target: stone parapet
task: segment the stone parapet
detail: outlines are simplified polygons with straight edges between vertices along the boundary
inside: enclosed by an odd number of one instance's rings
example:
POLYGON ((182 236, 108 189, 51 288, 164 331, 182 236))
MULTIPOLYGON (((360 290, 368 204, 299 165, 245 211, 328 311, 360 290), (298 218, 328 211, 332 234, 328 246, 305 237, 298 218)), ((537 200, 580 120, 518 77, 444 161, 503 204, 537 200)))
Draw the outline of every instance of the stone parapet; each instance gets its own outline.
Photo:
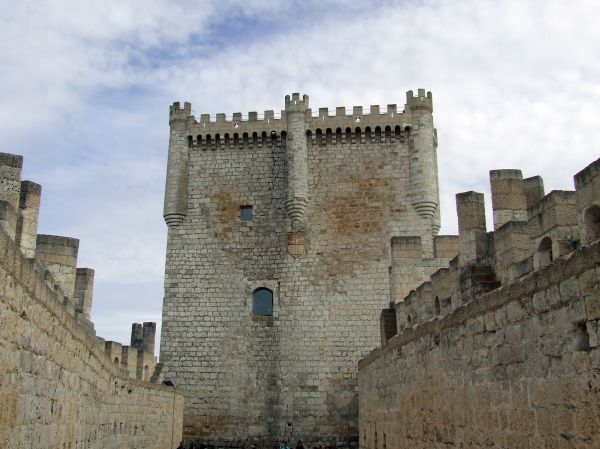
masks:
POLYGON ((599 366, 600 308, 600 241, 577 251, 543 269, 535 271, 459 307, 452 313, 407 329, 390 339, 383 348, 377 349, 359 362, 360 444, 369 447, 385 435, 387 446, 396 448, 431 447, 480 447, 483 440, 487 447, 552 447, 567 439, 575 446, 592 449, 600 445, 600 397, 594 383, 599 366), (400 413, 394 412, 403 404, 412 404, 400 413), (414 426, 415 422, 427 423, 423 426, 414 426), (503 415, 507 421, 496 418, 503 415))
MULTIPOLYGON (((38 273, 34 261, 25 258, 20 249, 6 233, 0 231, 0 314, 2 321, 0 328, 0 376, 2 380, 0 418, 0 447, 12 448, 25 447, 36 449, 51 447, 76 447, 80 441, 86 441, 86 447, 92 449, 120 449, 125 445, 158 449, 170 449, 176 446, 181 437, 183 398, 177 389, 131 380, 125 371, 107 356, 105 342, 97 337, 89 327, 81 325, 76 317, 64 308, 62 292, 53 291, 38 273)), ((119 344, 110 343, 111 350, 119 344)))

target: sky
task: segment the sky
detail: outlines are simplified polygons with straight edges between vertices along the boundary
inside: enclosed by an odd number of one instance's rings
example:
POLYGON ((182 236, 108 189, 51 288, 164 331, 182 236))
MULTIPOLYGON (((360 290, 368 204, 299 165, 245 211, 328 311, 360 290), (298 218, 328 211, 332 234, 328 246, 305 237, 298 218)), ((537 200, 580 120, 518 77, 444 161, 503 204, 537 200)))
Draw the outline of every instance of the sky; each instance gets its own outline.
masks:
POLYGON ((128 344, 132 322, 161 321, 166 233, 162 212, 168 141, 168 106, 175 101, 190 101, 195 115, 283 109, 284 96, 293 92, 310 94, 311 108, 380 104, 404 104, 406 91, 424 88, 433 92, 435 123, 439 134, 438 159, 443 234, 456 234, 455 193, 470 190, 484 192, 488 206, 488 229, 491 225, 488 171, 496 168, 520 168, 525 176, 542 175, 546 189, 573 189, 573 175, 600 156, 600 8, 595 0, 428 0, 331 0, 206 0, 202 1, 136 0, 38 0, 0 1, 0 151, 24 155, 23 177, 43 185, 39 232, 80 238, 78 266, 96 269, 92 318, 99 336, 128 344))

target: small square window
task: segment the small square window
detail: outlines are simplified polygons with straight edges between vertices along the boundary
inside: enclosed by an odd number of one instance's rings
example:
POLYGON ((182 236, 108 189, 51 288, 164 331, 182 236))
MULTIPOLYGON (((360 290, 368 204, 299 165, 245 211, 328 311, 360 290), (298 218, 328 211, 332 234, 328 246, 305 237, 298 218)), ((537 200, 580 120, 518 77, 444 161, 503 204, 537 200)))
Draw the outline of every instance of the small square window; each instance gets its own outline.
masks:
POLYGON ((241 206, 240 213, 240 217, 241 221, 252 221, 253 217, 253 206, 249 205, 251 206, 241 206))

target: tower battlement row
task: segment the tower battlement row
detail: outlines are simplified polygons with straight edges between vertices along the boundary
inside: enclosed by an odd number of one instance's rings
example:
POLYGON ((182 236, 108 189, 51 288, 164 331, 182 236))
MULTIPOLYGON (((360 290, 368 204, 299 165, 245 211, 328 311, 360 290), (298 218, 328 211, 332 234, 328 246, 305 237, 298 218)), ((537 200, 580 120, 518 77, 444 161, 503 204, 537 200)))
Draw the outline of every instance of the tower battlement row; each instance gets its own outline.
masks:
POLYGON ((426 93, 424 89, 419 89, 416 97, 411 90, 407 92, 404 110, 398 110, 397 104, 388 104, 384 109, 379 105, 371 105, 367 110, 363 106, 343 107, 337 107, 333 113, 326 106, 313 111, 309 106, 309 95, 304 95, 300 99, 300 94, 296 93, 285 96, 285 109, 276 114, 274 110, 265 110, 261 117, 258 112, 252 111, 244 115, 240 112, 236 112, 230 115, 223 113, 218 113, 214 116, 207 114, 202 114, 197 118, 193 115, 191 103, 185 102, 182 109, 180 102, 176 102, 171 105, 169 111, 169 123, 173 126, 188 130, 190 135, 194 140, 198 136, 205 138, 210 135, 214 140, 217 134, 223 139, 228 135, 233 141, 233 136, 237 133, 240 137, 245 133, 280 133, 286 130, 286 123, 291 112, 302 113, 308 125, 308 129, 315 130, 321 129, 325 132, 328 128, 334 132, 339 128, 344 132, 348 129, 365 128, 370 127, 374 130, 377 126, 382 129, 399 126, 403 129, 412 125, 413 115, 433 112, 432 97, 431 91, 426 93))

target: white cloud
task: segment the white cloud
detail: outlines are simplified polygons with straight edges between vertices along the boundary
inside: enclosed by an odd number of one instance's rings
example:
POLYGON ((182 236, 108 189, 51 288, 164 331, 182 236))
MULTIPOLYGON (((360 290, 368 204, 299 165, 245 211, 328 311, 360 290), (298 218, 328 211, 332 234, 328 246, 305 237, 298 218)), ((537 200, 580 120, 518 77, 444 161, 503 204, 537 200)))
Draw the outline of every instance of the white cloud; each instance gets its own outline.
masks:
MULTIPOLYGON (((599 11, 594 1, 465 1, 381 2, 366 12, 362 2, 279 2, 266 0, 254 2, 131 2, 92 1, 79 4, 57 1, 0 4, 0 134, 4 150, 24 152, 27 175, 44 184, 42 231, 75 235, 82 238, 80 260, 96 268, 98 281, 115 283, 124 278, 141 286, 163 274, 165 230, 161 217, 167 138, 166 110, 170 101, 191 100, 196 114, 283 108, 283 96, 295 90, 311 95, 312 108, 395 103, 402 107, 406 90, 424 87, 434 92, 434 114, 440 140, 438 154, 444 232, 455 232, 454 194, 469 189, 488 192, 487 171, 496 168, 522 168, 525 176, 542 175, 548 188, 572 189, 572 175, 600 155, 600 57, 599 11), (258 23, 265 26, 247 39, 245 33, 258 23), (243 30, 238 36, 228 31, 234 24, 243 30)), ((153 299, 152 315, 159 313, 160 290, 153 299)), ((130 293, 129 301, 146 300, 130 293)))

